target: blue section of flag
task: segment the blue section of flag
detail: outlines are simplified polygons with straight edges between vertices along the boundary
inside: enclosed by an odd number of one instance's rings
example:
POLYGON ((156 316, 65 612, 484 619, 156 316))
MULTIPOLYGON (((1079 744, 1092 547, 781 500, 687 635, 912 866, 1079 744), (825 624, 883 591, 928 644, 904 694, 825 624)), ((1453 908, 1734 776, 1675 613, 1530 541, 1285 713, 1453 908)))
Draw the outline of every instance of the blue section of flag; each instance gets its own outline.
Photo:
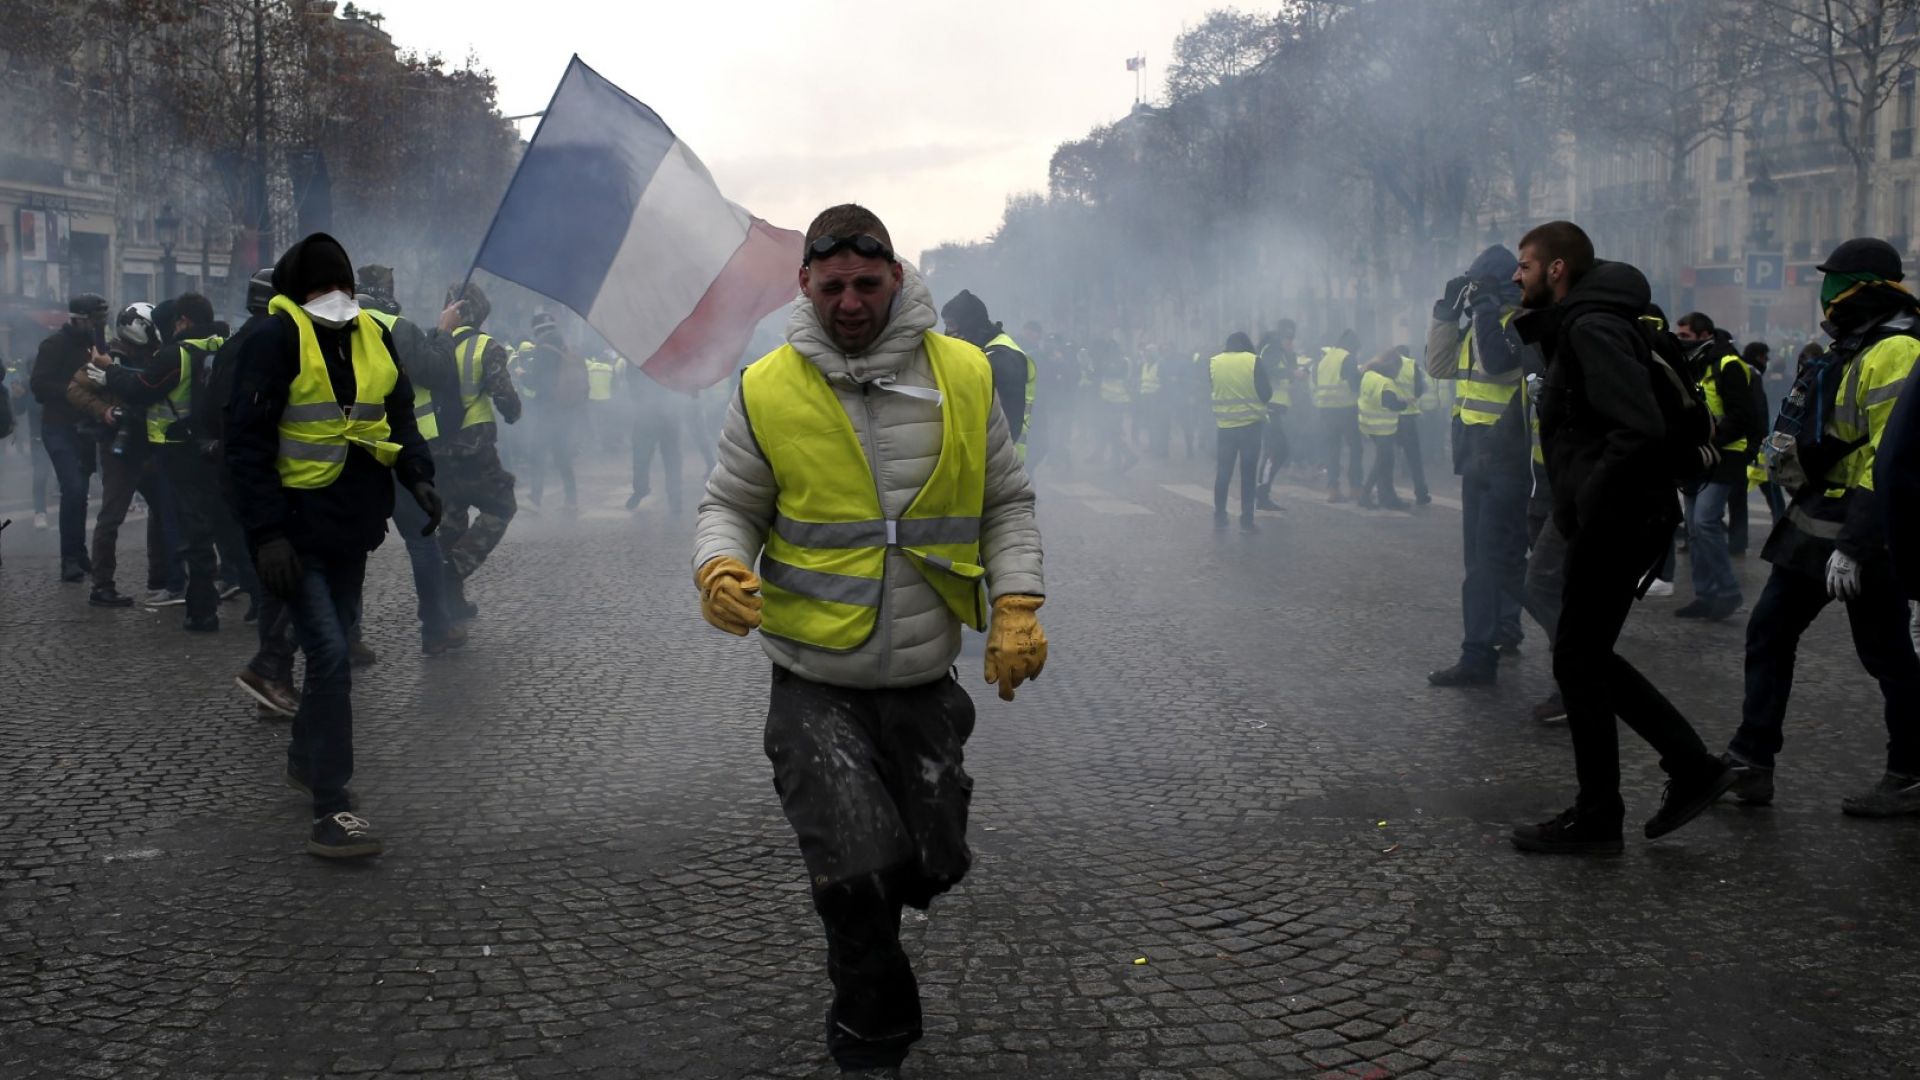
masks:
POLYGON ((661 160, 676 142, 674 134, 656 113, 589 68, 576 55, 571 62, 505 194, 474 265, 554 299, 583 314, 591 310, 644 192, 661 160))

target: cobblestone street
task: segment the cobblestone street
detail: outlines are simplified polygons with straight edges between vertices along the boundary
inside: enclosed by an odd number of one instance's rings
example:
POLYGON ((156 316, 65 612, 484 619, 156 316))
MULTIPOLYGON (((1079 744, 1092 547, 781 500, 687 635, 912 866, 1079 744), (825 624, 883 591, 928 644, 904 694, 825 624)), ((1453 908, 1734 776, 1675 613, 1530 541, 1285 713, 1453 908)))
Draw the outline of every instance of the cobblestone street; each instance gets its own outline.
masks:
MULTIPOLYGON (((1430 690, 1423 676, 1458 655, 1461 519, 1450 496, 1419 515, 1361 511, 1285 485, 1257 536, 1210 527, 1210 462, 1176 460, 1120 475, 1083 468, 1040 482, 1052 655, 1045 676, 1004 705, 981 679, 977 634, 959 670, 981 713, 970 747, 975 865, 965 884, 908 923, 929 1029, 906 1068, 912 1078, 1028 1076, 1146 1080, 1305 1077, 1890 1077, 1920 1073, 1920 979, 1912 940, 1920 878, 1920 822, 1845 819, 1838 800, 1881 773, 1880 695, 1854 658, 1843 615, 1829 609, 1803 647, 1775 807, 1748 811, 1726 802, 1666 840, 1640 839, 1664 779, 1644 744, 1623 735, 1628 851, 1612 861, 1521 856, 1507 842, 1510 827, 1557 813, 1574 794, 1567 731, 1529 719, 1550 683, 1537 627, 1493 690, 1430 690)), ((630 514, 611 464, 587 469, 580 517, 525 513, 469 589, 483 611, 464 652, 422 659, 404 550, 392 537, 370 563, 365 634, 381 662, 355 676, 357 796, 389 850, 366 865, 328 865, 305 854, 306 803, 281 783, 286 724, 261 722, 230 681, 255 646, 236 602, 215 636, 183 633, 179 611, 89 609, 84 586, 58 583, 54 530, 34 530, 23 457, 0 457, 5 556, 0 597, 0 1077, 826 1077, 824 946, 760 743, 769 668, 757 642, 732 640, 701 621, 688 563, 693 514, 672 518, 657 495, 630 514)), ((1621 644, 1719 749, 1738 721, 1744 617, 1706 626, 1670 617, 1690 597, 1683 559, 1676 598, 1643 603, 1621 644)), ((1750 606, 1766 570, 1756 555, 1738 564, 1750 606)), ((136 523, 121 532, 125 553, 144 543, 136 523)))

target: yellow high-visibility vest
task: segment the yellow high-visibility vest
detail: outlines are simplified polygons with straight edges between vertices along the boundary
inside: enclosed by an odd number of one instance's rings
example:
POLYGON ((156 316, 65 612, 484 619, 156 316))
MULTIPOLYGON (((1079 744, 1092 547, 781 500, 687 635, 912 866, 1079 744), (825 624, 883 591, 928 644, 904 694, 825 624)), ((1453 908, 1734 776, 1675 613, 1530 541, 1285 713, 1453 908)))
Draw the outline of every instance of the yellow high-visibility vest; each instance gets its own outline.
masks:
POLYGON ((589 401, 609 401, 612 397, 612 388, 615 369, 614 365, 594 357, 585 362, 588 375, 589 401))
POLYGON ((350 346, 355 383, 355 401, 345 409, 336 400, 327 366, 308 315, 285 295, 276 295, 269 303, 269 311, 289 316, 298 332, 300 365, 278 424, 279 454, 276 463, 282 486, 295 489, 317 489, 329 486, 342 473, 351 445, 367 450, 380 464, 392 467, 401 448, 392 441, 385 401, 399 381, 399 369, 383 342, 381 324, 365 311, 356 317, 351 331, 350 346))
POLYGON ((1369 370, 1363 373, 1357 400, 1359 426, 1362 433, 1371 436, 1385 436, 1397 433, 1400 413, 1395 410, 1388 408, 1384 402, 1384 391, 1394 390, 1394 381, 1377 371, 1369 370))
MULTIPOLYGON (((1725 419, 1725 405, 1720 392, 1716 370, 1709 370, 1697 385, 1703 396, 1709 412, 1717 425, 1725 419)), ((1744 366, 1744 362, 1739 355, 1731 353, 1722 356, 1713 368, 1723 372, 1729 364, 1744 366)), ((1743 438, 1721 448, 1730 452, 1743 452, 1750 446, 1748 439, 1743 438)), ((1754 376, 1749 370, 1749 380, 1754 376)))
POLYGON ((217 352, 226 340, 216 334, 200 338, 183 340, 179 344, 180 375, 176 386, 161 403, 149 407, 146 427, 149 442, 155 444, 183 441, 169 438, 168 432, 172 425, 189 417, 192 411, 192 366, 195 356, 217 352))
MULTIPOLYGON (((1472 352, 1473 330, 1469 328, 1459 347, 1456 395, 1452 415, 1468 426, 1491 426, 1504 415, 1519 391, 1521 381, 1519 369, 1501 376, 1489 375, 1475 365, 1472 352)), ((1504 328, 1514 316, 1510 310, 1502 316, 1500 323, 1504 328)))
POLYGON ((1259 399, 1255 372, 1257 358, 1250 352, 1221 353, 1211 358, 1209 365, 1213 411, 1217 426, 1222 429, 1240 428, 1261 422, 1266 418, 1265 404, 1259 399))
POLYGON ((1009 335, 1001 331, 985 345, 982 351, 998 346, 1010 349, 1021 354, 1026 363, 1026 379, 1024 393, 1024 420, 1020 431, 1015 433, 1016 455, 1023 464, 1026 459, 1027 436, 1032 424, 1037 385, 1037 366, 1029 353, 1019 347, 1009 335))
POLYGON ((1416 363, 1409 357, 1404 357, 1393 380, 1395 392, 1405 404, 1399 412, 1403 415, 1418 415, 1422 410, 1418 388, 1421 383, 1416 363))
MULTIPOLYGON (((423 382, 414 378, 414 373, 408 373, 414 390, 414 414, 417 428, 424 440, 431 441, 439 437, 437 414, 433 407, 431 392, 423 382)), ((362 309, 383 325, 391 335, 400 316, 375 309, 362 309)))
POLYGON ((1342 376, 1343 365, 1350 354, 1347 350, 1335 347, 1323 347, 1321 356, 1315 366, 1314 395, 1316 408, 1339 408, 1354 407, 1357 403, 1357 397, 1351 385, 1342 376))
POLYGON ((1139 392, 1142 397, 1158 395, 1162 389, 1159 374, 1159 361, 1155 359, 1146 359, 1141 361, 1139 372, 1139 392))
POLYGON ((493 339, 489 335, 470 327, 460 327, 452 334, 464 413, 461 426, 462 430, 495 421, 491 398, 484 384, 484 356, 493 339))
POLYGON ((763 600, 762 633, 839 653, 860 648, 874 633, 883 596, 888 551, 901 550, 961 622, 978 630, 986 627, 986 607, 979 541, 986 475, 987 434, 993 398, 992 372, 983 352, 969 343, 927 332, 925 346, 941 396, 942 442, 933 472, 900 519, 886 519, 876 488, 874 470, 843 406, 819 369, 788 344, 749 366, 742 374, 741 398, 757 443, 767 458, 777 484, 776 515, 759 561, 763 600))

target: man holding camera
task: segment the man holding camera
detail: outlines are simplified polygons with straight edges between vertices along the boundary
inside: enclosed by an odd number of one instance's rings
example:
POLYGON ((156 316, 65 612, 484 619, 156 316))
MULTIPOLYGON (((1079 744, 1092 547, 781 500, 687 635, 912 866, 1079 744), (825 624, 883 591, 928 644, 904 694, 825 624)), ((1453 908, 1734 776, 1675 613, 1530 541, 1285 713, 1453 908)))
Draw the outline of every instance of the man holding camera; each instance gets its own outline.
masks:
POLYGON ((1479 254, 1464 274, 1451 280, 1435 306, 1427 340, 1426 369, 1430 378, 1456 381, 1456 399, 1452 415, 1454 472, 1462 477, 1463 534, 1466 575, 1462 590, 1464 635, 1458 663, 1428 675, 1432 686, 1492 685, 1497 679, 1500 648, 1517 646, 1527 551, 1527 506, 1532 486, 1529 427, 1522 391, 1522 345, 1509 327, 1521 299, 1512 279, 1519 261, 1505 246, 1495 245, 1479 254))

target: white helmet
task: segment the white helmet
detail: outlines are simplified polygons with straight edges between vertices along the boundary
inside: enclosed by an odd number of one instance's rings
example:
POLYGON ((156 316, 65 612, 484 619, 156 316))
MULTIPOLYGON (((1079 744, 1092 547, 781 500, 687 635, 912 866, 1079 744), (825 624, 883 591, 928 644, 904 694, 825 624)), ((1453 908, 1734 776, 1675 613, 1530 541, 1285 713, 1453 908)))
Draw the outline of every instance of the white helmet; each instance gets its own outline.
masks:
POLYGON ((159 336, 153 321, 153 304, 145 302, 136 302, 126 306, 117 317, 117 335, 123 341, 131 345, 142 347, 159 344, 159 336))

